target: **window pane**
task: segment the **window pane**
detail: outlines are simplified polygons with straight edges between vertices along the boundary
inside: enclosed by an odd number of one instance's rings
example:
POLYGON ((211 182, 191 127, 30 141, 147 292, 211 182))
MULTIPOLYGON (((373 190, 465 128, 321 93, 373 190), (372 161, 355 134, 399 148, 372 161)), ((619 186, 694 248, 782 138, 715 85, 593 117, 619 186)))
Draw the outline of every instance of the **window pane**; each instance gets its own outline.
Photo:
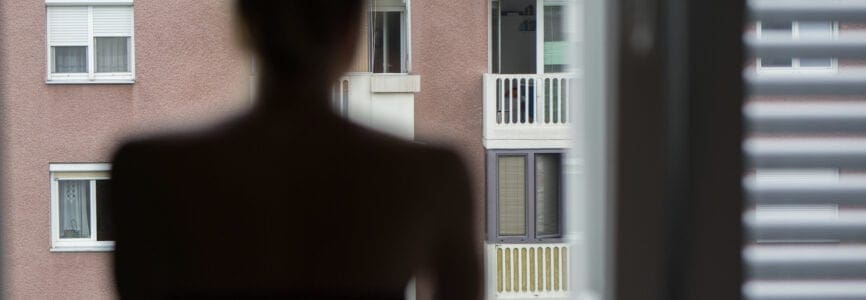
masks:
POLYGON ((769 35, 781 37, 792 37, 793 30, 792 29, 792 22, 761 22, 761 35, 769 35))
POLYGON ((386 73, 398 73, 402 72, 401 68, 402 54, 401 16, 402 12, 387 12, 386 15, 387 33, 386 31, 387 39, 387 64, 386 73))
POLYGON ((89 180, 61 180, 59 183, 59 204, 60 238, 90 238, 90 203, 89 188, 90 184, 89 180))
POLYGON ((790 58, 768 57, 763 57, 765 58, 761 58, 761 66, 764 67, 792 67, 792 59, 790 58))
POLYGON ((370 17, 371 26, 370 39, 372 41, 370 45, 371 47, 372 59, 371 57, 372 72, 377 73, 384 73, 384 67, 383 61, 384 57, 384 17, 384 12, 371 12, 370 17))
POLYGON ((102 241, 114 241, 113 228, 110 217, 110 213, 111 209, 110 205, 111 203, 108 192, 109 182, 108 180, 96 180, 96 208, 97 218, 96 222, 97 230, 97 240, 102 241))
POLYGON ((828 39, 832 38, 833 31, 831 22, 799 22, 799 39, 828 39))
POLYGON ((544 70, 546 73, 559 72, 565 72, 567 54, 571 53, 568 50, 568 42, 564 31, 565 27, 564 18, 564 6, 557 5, 555 6, 544 6, 544 70))
POLYGON ((372 70, 375 73, 398 73, 402 72, 402 27, 401 22, 402 16, 402 12, 396 11, 390 11, 386 12, 373 12, 370 14, 371 18, 371 44, 372 60, 371 58, 372 70))
POLYGON ((54 46, 52 48, 54 64, 53 65, 53 73, 87 73, 87 46, 54 46))
POLYGON ((536 233, 540 236, 558 235, 560 232, 559 228, 560 192, 560 166, 561 160, 559 154, 538 154, 535 159, 536 167, 535 179, 536 207, 536 233))
POLYGON ((129 72, 128 39, 128 37, 95 37, 96 72, 129 72))
POLYGON ((800 67, 823 68, 830 68, 832 65, 832 60, 828 58, 801 58, 800 61, 800 67))
POLYGON ((527 159, 523 156, 500 156, 498 159, 498 192, 499 236, 521 236, 526 234, 525 214, 526 212, 525 167, 525 161, 527 159))
POLYGON ((491 4, 491 22, 490 26, 491 30, 491 61, 492 73, 499 73, 499 25, 500 11, 499 7, 500 3, 499 1, 492 1, 491 4))

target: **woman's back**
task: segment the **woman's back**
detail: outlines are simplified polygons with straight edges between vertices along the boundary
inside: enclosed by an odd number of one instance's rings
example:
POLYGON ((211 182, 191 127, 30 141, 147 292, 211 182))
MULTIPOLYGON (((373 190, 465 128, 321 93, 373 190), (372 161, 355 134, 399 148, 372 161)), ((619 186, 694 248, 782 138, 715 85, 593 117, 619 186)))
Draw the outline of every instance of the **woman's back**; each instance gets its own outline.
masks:
MULTIPOLYGON (((399 295, 409 278, 423 270, 438 272, 441 264, 461 263, 443 268, 477 269, 477 262, 471 230, 471 204, 465 172, 456 156, 447 151, 414 145, 358 128, 326 113, 288 114, 255 113, 212 131, 143 140, 128 144, 118 152, 114 168, 112 194, 117 235, 116 264, 120 294, 184 295, 189 294, 251 293, 282 294, 331 292, 337 295, 399 295), (314 120, 315 129, 300 125, 314 120)), ((475 280, 469 271, 468 282, 475 280)))

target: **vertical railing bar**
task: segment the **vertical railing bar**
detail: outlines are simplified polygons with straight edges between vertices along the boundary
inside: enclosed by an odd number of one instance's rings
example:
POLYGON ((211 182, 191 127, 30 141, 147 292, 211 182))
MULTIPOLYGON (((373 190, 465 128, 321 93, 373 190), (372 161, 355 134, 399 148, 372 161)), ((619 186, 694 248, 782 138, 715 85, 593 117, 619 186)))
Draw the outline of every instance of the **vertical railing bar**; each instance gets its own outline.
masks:
POLYGON ((553 93, 552 94, 553 84, 552 79, 548 78, 545 78, 547 82, 548 83, 546 87, 547 91, 547 98, 549 102, 547 105, 550 108, 548 112, 548 118, 547 123, 551 123, 554 122, 553 117, 553 115, 555 111, 553 93))
POLYGON ((504 268, 503 251, 501 247, 495 247, 495 254, 497 257, 497 270, 496 268, 497 276, 496 280, 497 288, 497 292, 501 294, 504 290, 503 281, 504 272, 503 271, 504 268))
POLYGON ((534 92, 535 90, 536 112, 536 118, 535 122, 539 124, 544 124, 544 115, 545 111, 544 104, 544 100, 543 79, 542 77, 535 75, 535 87, 534 92))
POLYGON ((497 78, 499 93, 496 100, 499 104, 499 124, 503 124, 505 121, 505 112, 504 99, 505 83, 503 79, 504 78, 497 78))
POLYGON ((508 116, 506 120, 505 124, 510 124, 512 119, 512 118, 511 114, 513 109, 511 101, 511 97, 512 93, 511 88, 512 82, 511 78, 507 78, 503 79, 506 80, 507 84, 505 91, 504 98, 507 108, 507 113, 506 113, 508 116))
POLYGON ((522 114, 524 109, 522 103, 521 98, 523 94, 523 78, 518 77, 517 82, 518 82, 517 87, 517 119, 516 123, 518 124, 523 123, 523 118, 522 114))
POLYGON ((559 83, 558 78, 553 78, 552 81, 553 81, 552 86, 553 86, 554 100, 554 107, 556 108, 553 116, 552 121, 555 124, 559 124, 561 120, 560 119, 561 109, 560 104, 561 106, 561 100, 559 97, 559 83))
POLYGON ((559 291, 562 289, 560 288, 562 281, 560 274, 561 270, 561 254, 560 247, 556 246, 554 248, 554 272, 553 276, 554 280, 554 291, 559 291))
POLYGON ((518 249, 514 247, 510 247, 512 250, 512 273, 513 271, 512 282, 513 292, 519 291, 519 260, 518 249))
POLYGON ((539 291, 545 291, 544 278, 545 280, 544 275, 543 275, 545 271, 544 266, 544 249, 543 247, 539 247, 540 252, 539 261, 539 291))
POLYGON ((530 93, 526 95, 526 105, 529 110, 529 117, 525 122, 535 124, 535 113, 538 112, 538 105, 536 105, 535 100, 536 99, 535 95, 538 94, 537 89, 535 84, 537 79, 534 77, 529 77, 529 89, 530 93))
POLYGON ((559 83, 558 90, 559 95, 560 113, 560 123, 563 124, 565 123, 564 116, 565 101, 566 101, 563 97, 564 91, 564 87, 563 83, 565 80, 564 78, 560 78, 558 79, 559 83))
POLYGON ((521 79, 521 92, 520 96, 521 108, 521 123, 528 123, 528 111, 529 107, 528 98, 528 84, 529 79, 525 77, 521 79))
POLYGON ((570 105, 572 101, 573 100, 569 97, 570 93, 569 94, 572 82, 572 79, 568 78, 565 78, 565 82, 564 89, 565 93, 564 100, 564 108, 565 106, 564 114, 563 123, 570 123, 571 121, 571 116, 570 105))
POLYGON ((514 122, 514 116, 515 110, 513 98, 514 98, 514 88, 515 82, 513 78, 509 78, 509 88, 508 92, 509 94, 508 99, 509 105, 508 103, 509 109, 509 120, 508 124, 513 124, 514 122))
POLYGON ((503 247, 504 266, 503 287, 504 285, 503 293, 507 293, 510 289, 510 281, 509 283, 510 277, 510 252, 508 248, 507 247, 503 247))
POLYGON ((520 287, 520 292, 525 293, 527 288, 527 283, 526 272, 527 274, 526 265, 526 254, 527 256, 526 250, 524 246, 520 246, 520 258, 521 262, 520 266, 521 272, 520 287))
POLYGON ((517 117, 517 112, 518 114, 517 108, 518 104, 517 101, 519 101, 518 97, 520 97, 520 78, 512 78, 511 81, 511 115, 511 124, 516 124, 521 121, 517 117), (517 89, 517 93, 513 92, 517 89))
POLYGON ((342 115, 344 114, 345 110, 344 106, 343 105, 343 100, 344 91, 343 84, 343 80, 340 80, 339 83, 339 95, 337 98, 339 102, 339 106, 338 104, 339 110, 339 114, 342 115))

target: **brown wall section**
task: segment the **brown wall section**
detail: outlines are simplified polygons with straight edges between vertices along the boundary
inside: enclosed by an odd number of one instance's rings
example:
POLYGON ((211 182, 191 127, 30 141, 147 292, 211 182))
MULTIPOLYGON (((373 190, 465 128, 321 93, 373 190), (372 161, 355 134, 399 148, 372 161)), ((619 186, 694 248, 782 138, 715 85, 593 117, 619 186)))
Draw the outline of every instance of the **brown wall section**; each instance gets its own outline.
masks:
POLYGON ((235 111, 249 102, 246 87, 249 76, 249 58, 237 47, 231 23, 231 1, 134 1, 136 83, 131 85, 49 85, 45 83, 46 69, 45 4, 43 0, 0 1, 0 79, 0 98, 3 102, 0 120, 4 142, 2 151, 3 217, 3 293, 8 299, 102 299, 113 298, 109 253, 50 253, 50 210, 49 163, 86 162, 106 162, 119 140, 129 135, 180 124, 189 124, 235 111))

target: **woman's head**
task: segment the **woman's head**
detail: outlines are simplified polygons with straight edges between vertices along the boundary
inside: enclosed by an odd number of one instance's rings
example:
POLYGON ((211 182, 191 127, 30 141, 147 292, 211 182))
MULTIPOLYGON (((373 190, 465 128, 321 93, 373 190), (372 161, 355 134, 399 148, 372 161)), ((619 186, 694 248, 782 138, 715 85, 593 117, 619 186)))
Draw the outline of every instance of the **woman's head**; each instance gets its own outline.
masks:
POLYGON ((244 27, 247 43, 261 60, 260 67, 265 76, 284 76, 293 77, 302 76, 316 80, 332 79, 344 72, 353 57, 358 36, 363 4, 364 0, 236 0, 238 14, 244 27))

